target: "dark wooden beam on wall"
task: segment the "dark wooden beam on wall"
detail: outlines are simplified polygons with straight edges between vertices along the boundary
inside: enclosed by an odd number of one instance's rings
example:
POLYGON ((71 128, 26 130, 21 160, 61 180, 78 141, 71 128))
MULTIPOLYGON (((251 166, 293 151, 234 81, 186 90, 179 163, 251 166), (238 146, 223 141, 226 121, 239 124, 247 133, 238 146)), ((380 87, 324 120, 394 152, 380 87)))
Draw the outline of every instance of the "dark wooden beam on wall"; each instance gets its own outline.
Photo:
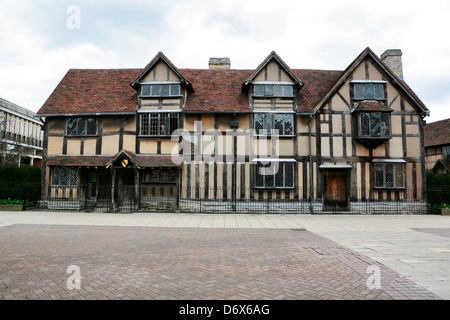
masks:
POLYGON ((98 134, 96 144, 96 155, 100 155, 102 151, 103 130, 103 121, 100 117, 98 120, 98 134))
MULTIPOLYGON (((49 127, 48 123, 48 119, 45 119, 44 122, 43 129, 44 133, 43 146, 42 158, 41 167, 41 198, 44 198, 46 195, 46 190, 45 185, 46 187, 46 183, 47 165, 46 165, 48 154, 48 127, 49 127)), ((50 180, 49 183, 50 185, 50 180)))
POLYGON ((402 113, 401 117, 402 133, 402 141, 403 153, 403 157, 407 157, 407 147, 406 128, 405 109, 405 101, 402 97, 401 99, 401 109, 402 113))

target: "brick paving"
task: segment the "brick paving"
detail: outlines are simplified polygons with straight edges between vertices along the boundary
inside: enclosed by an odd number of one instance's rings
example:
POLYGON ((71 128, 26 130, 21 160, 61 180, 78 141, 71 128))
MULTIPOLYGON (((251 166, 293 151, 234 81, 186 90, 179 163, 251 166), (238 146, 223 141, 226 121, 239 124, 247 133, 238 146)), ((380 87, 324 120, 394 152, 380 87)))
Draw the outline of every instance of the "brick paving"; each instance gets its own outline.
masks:
POLYGON ((49 300, 113 300, 126 299, 171 300, 332 300, 340 299, 353 300, 440 299, 437 296, 383 265, 318 235, 302 229, 225 229, 118 227, 37 225, 16 225, 0 228, 0 300, 42 299, 49 300), (67 268, 72 265, 79 266, 81 273, 81 288, 72 290, 67 289, 67 268), (367 278, 373 274, 367 272, 368 266, 379 266, 381 273, 381 289, 371 289, 367 288, 367 278))

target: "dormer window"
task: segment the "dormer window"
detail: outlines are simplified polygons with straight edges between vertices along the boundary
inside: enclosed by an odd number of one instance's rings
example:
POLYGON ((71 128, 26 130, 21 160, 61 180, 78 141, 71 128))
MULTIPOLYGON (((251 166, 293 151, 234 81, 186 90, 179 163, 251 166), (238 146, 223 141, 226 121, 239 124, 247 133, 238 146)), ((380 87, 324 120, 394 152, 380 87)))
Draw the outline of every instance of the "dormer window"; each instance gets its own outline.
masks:
POLYGON ((352 82, 354 91, 353 96, 353 100, 385 100, 385 82, 381 81, 365 82, 357 82, 352 82))
POLYGON ((153 83, 151 84, 142 84, 142 86, 141 93, 142 97, 179 97, 181 94, 181 87, 179 83, 153 83))
POLYGON ((254 84, 254 88, 253 95, 256 97, 291 97, 291 99, 294 95, 294 89, 292 84, 267 83, 263 83, 265 84, 254 84))

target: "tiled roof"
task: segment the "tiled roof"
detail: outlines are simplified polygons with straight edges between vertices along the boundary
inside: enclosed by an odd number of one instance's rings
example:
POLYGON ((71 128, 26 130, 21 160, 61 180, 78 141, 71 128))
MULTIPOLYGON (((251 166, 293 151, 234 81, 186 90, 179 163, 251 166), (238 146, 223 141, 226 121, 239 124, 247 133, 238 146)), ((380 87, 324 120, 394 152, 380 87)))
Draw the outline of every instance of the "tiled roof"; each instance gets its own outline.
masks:
POLYGON ((432 170, 435 171, 442 167, 449 173, 450 173, 450 160, 440 159, 439 159, 434 166, 432 170))
POLYGON ((248 95, 242 91, 242 86, 253 70, 217 69, 181 69, 181 71, 191 82, 195 92, 188 95, 184 111, 220 112, 247 112, 251 111, 248 102, 248 95))
MULTIPOLYGON (((142 69, 109 69, 95 70, 71 69, 66 75, 38 112, 38 115, 77 115, 97 113, 107 114, 122 113, 132 113, 137 111, 137 93, 129 84, 141 73, 142 69)), ((216 69, 179 69, 190 80, 194 88, 195 92, 189 94, 184 110, 188 112, 250 112, 247 93, 243 92, 242 86, 254 70, 216 69)), ((343 72, 341 71, 307 70, 292 69, 292 72, 301 79, 304 85, 299 93, 298 102, 298 112, 312 112, 314 108, 331 88, 343 72)))
POLYGON ((97 70, 71 69, 65 76, 38 112, 37 115, 58 115, 100 113, 129 113, 136 112, 137 100, 137 92, 130 85, 131 81, 141 72, 141 69, 101 69, 97 70))
MULTIPOLYGON (((70 70, 38 112, 39 116, 59 115, 106 114, 135 113, 137 109, 137 101, 138 93, 130 84, 135 84, 156 62, 162 59, 178 74, 188 86, 189 92, 183 111, 190 112, 251 112, 245 85, 255 74, 259 70, 213 69, 176 69, 163 54, 159 53, 144 69, 114 69, 92 70, 74 69, 70 70)), ((425 113, 429 112, 422 102, 407 85, 385 66, 370 48, 366 48, 344 71, 293 69, 288 70, 301 87, 298 96, 298 113, 313 113, 318 111, 333 95, 347 79, 353 70, 367 57, 372 57, 374 61, 390 75, 394 81, 415 103, 425 113)), ((278 59, 279 63, 288 68, 281 59, 273 52, 262 65, 271 59, 278 59)))
POLYGON ((112 164, 123 156, 130 159, 136 166, 140 168, 161 167, 180 167, 182 156, 174 155, 175 163, 171 155, 137 155, 128 151, 122 151, 113 156, 72 156, 60 155, 48 158, 46 165, 51 166, 89 167, 107 167, 112 164))
POLYGON ((393 110, 386 106, 382 103, 378 101, 362 101, 357 107, 354 111, 362 111, 381 112, 392 112, 393 110))
POLYGON ((52 166, 60 166, 81 167, 105 167, 108 162, 111 158, 110 156, 69 156, 63 155, 65 156, 57 156, 49 157, 45 165, 52 166))
POLYGON ((434 146, 450 144, 450 118, 448 119, 439 121, 431 123, 426 124, 424 127, 424 141, 425 147, 429 147, 434 146))
POLYGON ((298 108, 297 112, 304 113, 312 113, 317 106, 336 83, 341 76, 343 72, 341 71, 319 70, 295 69, 293 71, 302 81, 304 85, 299 92, 298 101, 298 108))

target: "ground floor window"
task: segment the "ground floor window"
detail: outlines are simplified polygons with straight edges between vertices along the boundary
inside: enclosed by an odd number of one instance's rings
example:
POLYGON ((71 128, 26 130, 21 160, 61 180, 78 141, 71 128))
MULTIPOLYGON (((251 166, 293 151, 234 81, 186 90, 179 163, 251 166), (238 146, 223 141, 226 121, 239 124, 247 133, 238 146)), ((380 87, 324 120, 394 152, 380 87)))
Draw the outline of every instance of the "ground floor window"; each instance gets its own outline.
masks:
POLYGON ((155 184, 173 184, 177 183, 179 174, 177 169, 165 168, 148 168, 143 171, 142 178, 142 183, 155 184))
POLYGON ((387 163, 374 163, 374 188, 379 189, 400 189, 405 187, 404 168, 404 163, 385 162, 387 163))
POLYGON ((76 186, 78 185, 78 171, 76 168, 64 167, 53 167, 51 171, 51 185, 54 186, 59 186, 63 187, 76 186))
POLYGON ((294 162, 271 161, 257 160, 255 167, 255 181, 254 186, 255 188, 270 189, 287 189, 294 188, 294 162))

